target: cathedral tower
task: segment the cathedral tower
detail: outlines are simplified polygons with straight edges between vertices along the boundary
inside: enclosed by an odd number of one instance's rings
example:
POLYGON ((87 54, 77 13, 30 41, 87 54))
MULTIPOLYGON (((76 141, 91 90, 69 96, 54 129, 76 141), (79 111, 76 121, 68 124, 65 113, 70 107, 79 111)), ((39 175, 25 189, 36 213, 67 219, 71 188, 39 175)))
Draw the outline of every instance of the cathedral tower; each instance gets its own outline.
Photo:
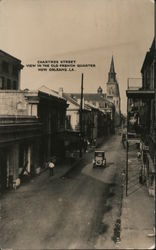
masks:
POLYGON ((115 107, 115 122, 116 126, 119 126, 120 124, 120 118, 121 114, 120 105, 120 95, 119 86, 117 81, 115 69, 114 64, 114 60, 112 55, 111 65, 110 66, 110 70, 108 74, 108 81, 106 85, 107 85, 107 99, 114 103, 115 107))

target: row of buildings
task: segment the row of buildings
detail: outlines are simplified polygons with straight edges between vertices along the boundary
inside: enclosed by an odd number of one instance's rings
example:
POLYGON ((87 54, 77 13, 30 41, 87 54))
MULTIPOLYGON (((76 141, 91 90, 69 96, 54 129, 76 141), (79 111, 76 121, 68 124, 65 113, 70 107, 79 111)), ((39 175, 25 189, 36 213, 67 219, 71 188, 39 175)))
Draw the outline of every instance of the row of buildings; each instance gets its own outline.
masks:
POLYGON ((40 173, 41 169, 45 168, 45 164, 53 155, 59 159, 66 157, 79 157, 80 151, 86 151, 88 144, 96 146, 102 142, 107 135, 114 133, 115 127, 120 125, 120 97, 119 88, 116 78, 113 57, 112 59, 107 86, 108 95, 104 94, 101 87, 98 88, 97 93, 91 94, 84 94, 82 99, 81 94, 71 93, 65 93, 61 87, 57 92, 42 85, 38 90, 31 90, 27 89, 21 90, 20 81, 21 70, 23 67, 20 60, 3 51, 0 51, 0 189, 2 192, 9 188, 16 188, 26 177, 40 173), (80 114, 82 120, 82 124, 80 128, 80 114), (82 102, 82 110, 80 107, 81 100, 82 102))
MULTIPOLYGON (((150 195, 155 195, 155 182, 156 160, 156 37, 153 38, 152 44, 149 50, 146 54, 143 62, 141 70, 142 78, 140 79, 132 78, 134 79, 128 79, 128 87, 126 92, 127 98, 127 135, 128 143, 135 142, 139 143, 140 153, 141 158, 142 162, 142 168, 140 173, 141 181, 142 183, 146 184, 150 195)), ((155 10, 156 8, 156 2, 155 4, 155 10)), ((156 16, 156 9, 155 14, 156 16)))

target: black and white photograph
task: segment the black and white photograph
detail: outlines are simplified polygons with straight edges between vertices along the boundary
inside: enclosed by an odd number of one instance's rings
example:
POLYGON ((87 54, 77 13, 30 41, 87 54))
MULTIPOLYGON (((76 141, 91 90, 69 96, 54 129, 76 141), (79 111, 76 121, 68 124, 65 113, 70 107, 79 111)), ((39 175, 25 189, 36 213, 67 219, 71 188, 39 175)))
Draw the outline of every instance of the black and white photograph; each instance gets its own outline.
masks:
POLYGON ((155 203, 156 143, 156 0, 0 0, 0 249, 5 250, 97 249, 155 249, 155 203))

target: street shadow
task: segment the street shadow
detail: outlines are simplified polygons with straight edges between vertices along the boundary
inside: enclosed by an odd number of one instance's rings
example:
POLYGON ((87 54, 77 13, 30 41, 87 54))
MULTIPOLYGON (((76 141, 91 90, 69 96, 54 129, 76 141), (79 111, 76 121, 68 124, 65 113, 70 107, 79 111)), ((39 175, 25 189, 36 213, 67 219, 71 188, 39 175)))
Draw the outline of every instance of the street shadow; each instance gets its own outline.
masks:
POLYGON ((138 171, 137 174, 131 175, 130 180, 133 180, 134 178, 138 178, 139 174, 138 176, 138 171))
POLYGON ((106 166, 104 167, 107 168, 111 166, 114 165, 114 162, 107 162, 106 166))
POLYGON ((135 187, 139 184, 137 180, 136 182, 135 182, 130 185, 128 185, 128 188, 131 189, 135 187))
MULTIPOLYGON (((110 212, 112 210, 112 206, 110 205, 105 205, 104 208, 104 213, 110 212)), ((109 196, 108 197, 109 199, 109 196)))
POLYGON ((109 225, 104 223, 101 223, 99 227, 97 232, 95 233, 98 233, 100 235, 105 234, 107 231, 109 227, 109 225))
MULTIPOLYGON (((142 187, 140 184, 140 187, 139 185, 137 189, 136 187, 133 191, 129 192, 128 192, 128 196, 129 196, 135 193, 139 190, 143 188, 142 187)), ((129 187, 128 190, 129 191, 129 187)))
POLYGON ((137 170, 136 174, 133 174, 133 175, 129 177, 128 186, 128 195, 131 195, 135 193, 142 188, 142 186, 139 182, 139 174, 137 170))
POLYGON ((132 183, 139 180, 139 176, 137 175, 138 176, 133 176, 133 178, 130 178, 129 183, 132 183))
POLYGON ((92 178, 102 182, 106 184, 110 184, 114 183, 114 170, 115 172, 114 168, 116 168, 116 166, 112 164, 108 167, 102 168, 98 167, 100 168, 93 168, 91 164, 89 164, 85 166, 81 172, 81 174, 85 175, 92 178))

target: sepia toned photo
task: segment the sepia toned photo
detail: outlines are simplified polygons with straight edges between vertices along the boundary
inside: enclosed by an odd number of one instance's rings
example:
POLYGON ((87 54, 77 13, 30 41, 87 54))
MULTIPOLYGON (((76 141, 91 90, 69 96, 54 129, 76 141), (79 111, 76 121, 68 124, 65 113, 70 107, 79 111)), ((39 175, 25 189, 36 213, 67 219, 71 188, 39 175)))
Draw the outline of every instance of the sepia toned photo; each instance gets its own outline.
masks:
POLYGON ((155 183, 156 161, 156 0, 0 0, 0 249, 6 250, 81 249, 155 249, 155 183))

